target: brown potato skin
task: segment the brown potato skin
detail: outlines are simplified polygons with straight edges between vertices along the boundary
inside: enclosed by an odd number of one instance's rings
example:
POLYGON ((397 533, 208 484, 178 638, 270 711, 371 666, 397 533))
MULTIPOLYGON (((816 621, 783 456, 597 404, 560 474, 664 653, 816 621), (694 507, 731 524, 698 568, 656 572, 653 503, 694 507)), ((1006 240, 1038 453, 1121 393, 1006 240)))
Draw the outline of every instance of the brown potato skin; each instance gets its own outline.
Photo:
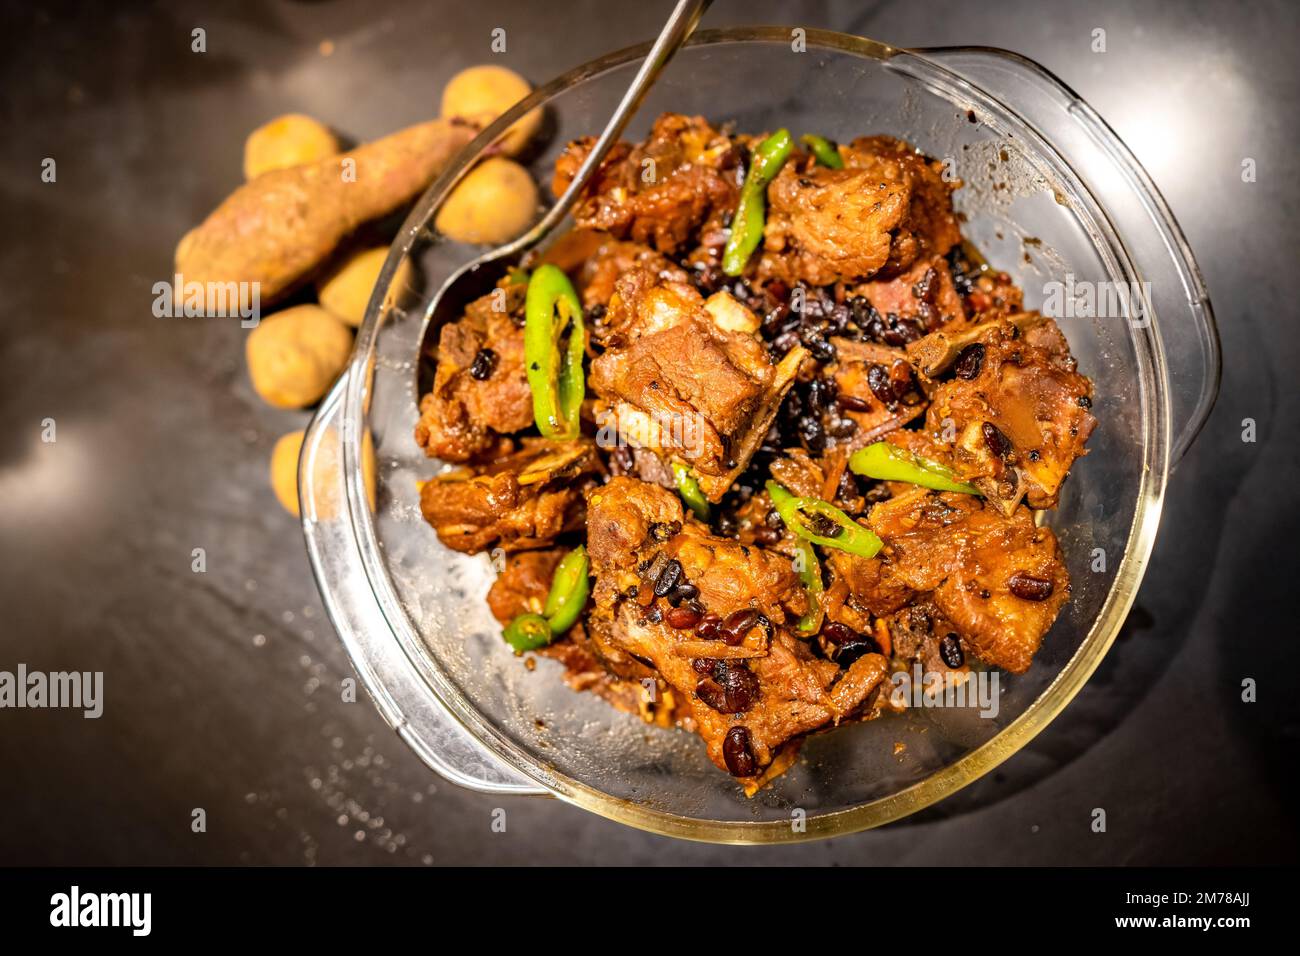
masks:
POLYGON ((234 191, 205 221, 181 240, 176 253, 176 270, 186 282, 213 283, 231 282, 258 283, 261 306, 270 304, 294 288, 328 258, 345 236, 367 221, 384 216, 418 196, 476 134, 476 127, 462 122, 434 120, 408 128, 344 154, 294 168, 270 171, 234 191), (355 165, 355 181, 344 181, 344 163, 351 159, 355 165))

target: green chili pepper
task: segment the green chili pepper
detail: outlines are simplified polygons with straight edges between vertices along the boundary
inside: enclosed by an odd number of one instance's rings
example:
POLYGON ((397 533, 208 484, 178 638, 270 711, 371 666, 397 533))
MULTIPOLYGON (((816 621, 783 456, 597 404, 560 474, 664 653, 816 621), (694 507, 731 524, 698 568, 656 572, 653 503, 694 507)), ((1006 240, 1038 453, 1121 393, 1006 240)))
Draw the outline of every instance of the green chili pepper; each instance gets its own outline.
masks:
POLYGON ((814 134, 804 134, 801 138, 801 142, 807 146, 818 162, 827 167, 834 169, 841 169, 845 166, 843 160, 835 146, 827 138, 814 134))
POLYGON ((556 635, 564 633, 575 624, 585 607, 589 594, 589 561, 585 546, 580 545, 568 553, 557 566, 542 614, 524 613, 515 617, 504 630, 504 638, 516 652, 535 650, 550 644, 556 635))
POLYGON ((798 621, 798 631, 810 634, 818 629, 821 615, 821 596, 824 590, 820 566, 814 548, 810 542, 801 540, 795 544, 801 557, 801 566, 798 572, 799 578, 807 596, 809 609, 798 621))
POLYGON ((582 365, 585 343, 582 306, 570 281, 563 271, 554 265, 544 264, 534 271, 529 279, 525 307, 526 320, 524 337, 526 374, 532 396, 535 421, 542 435, 554 439, 573 439, 580 434, 579 408, 586 391, 582 365), (562 349, 561 341, 567 329, 569 334, 567 346, 562 349))
POLYGON ((786 489, 770 479, 765 486, 777 511, 787 528, 802 538, 813 543, 869 558, 875 555, 883 545, 881 539, 828 502, 815 498, 794 496, 786 489), (816 516, 821 527, 815 525, 809 515, 816 516), (818 534, 825 530, 828 534, 818 534))
POLYGON ((860 449, 850 457, 848 466, 853 473, 878 480, 901 481, 936 490, 979 495, 978 489, 971 485, 957 481, 952 471, 941 464, 913 454, 888 442, 880 441, 860 449))
POLYGON ((530 276, 528 270, 518 267, 513 267, 507 272, 508 284, 513 285, 528 283, 530 276))
POLYGON ((539 649, 549 644, 553 637, 552 628, 545 618, 538 614, 527 613, 516 616, 504 630, 505 641, 518 653, 539 649))
POLYGON ((710 513, 710 505, 697 481, 691 473, 689 468, 683 464, 674 462, 672 466, 676 487, 681 497, 696 517, 703 521, 708 521, 710 513))
POLYGON ((722 263, 723 272, 730 276, 739 276, 763 236, 766 205, 766 188, 779 171, 793 150, 793 141, 788 130, 781 128, 764 140, 753 150, 751 162, 731 225, 730 235, 725 248, 722 263))
POLYGON ((568 630, 577 620, 585 606, 589 593, 589 562, 585 546, 580 545, 568 553, 557 566, 543 613, 553 634, 559 634, 568 630))

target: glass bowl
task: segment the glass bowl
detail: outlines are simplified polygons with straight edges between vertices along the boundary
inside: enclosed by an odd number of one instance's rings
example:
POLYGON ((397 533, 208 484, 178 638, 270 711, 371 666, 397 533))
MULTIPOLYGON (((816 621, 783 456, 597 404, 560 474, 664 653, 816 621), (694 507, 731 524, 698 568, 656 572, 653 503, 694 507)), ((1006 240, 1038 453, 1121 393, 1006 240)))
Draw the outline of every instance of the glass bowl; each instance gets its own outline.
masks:
POLYGON ((482 134, 421 198, 394 244, 361 328, 349 370, 324 403, 309 431, 300 465, 303 528, 323 600, 362 681, 384 716, 430 767, 457 784, 492 793, 549 794, 630 826, 690 839, 740 843, 790 842, 852 832, 901 818, 951 794, 1011 756, 1062 711, 1103 658, 1128 612, 1153 545, 1170 468, 1193 439, 1214 401, 1220 364, 1211 308, 1195 262, 1175 221, 1142 167, 1088 105, 1035 63, 1004 51, 980 48, 900 50, 854 36, 774 27, 700 32, 670 63, 626 133, 636 140, 662 110, 702 115, 752 133, 784 126, 845 141, 869 133, 891 133, 952 164, 965 186, 955 194, 969 240, 1025 289, 1027 307, 1052 306, 1084 373, 1094 380, 1099 425, 1048 520, 1059 536, 1074 584, 1073 595, 1026 675, 1002 674, 997 716, 980 718, 973 709, 922 708, 810 737, 793 769, 751 799, 710 763, 697 736, 649 725, 563 683, 558 663, 543 659, 531 670, 510 652, 483 599, 494 577, 487 555, 466 556, 444 549, 419 514, 417 484, 439 468, 415 446, 417 355, 433 292, 481 250, 443 240, 432 225, 449 190, 494 139, 525 111, 544 106, 550 134, 530 165, 542 185, 567 140, 600 131, 649 44, 606 55, 545 85, 482 134), (378 465, 378 506, 371 512, 359 464, 365 436, 372 436, 378 465), (1083 318, 1075 292, 1130 289, 1135 294, 1083 318), (389 288, 405 259, 414 278, 389 288))

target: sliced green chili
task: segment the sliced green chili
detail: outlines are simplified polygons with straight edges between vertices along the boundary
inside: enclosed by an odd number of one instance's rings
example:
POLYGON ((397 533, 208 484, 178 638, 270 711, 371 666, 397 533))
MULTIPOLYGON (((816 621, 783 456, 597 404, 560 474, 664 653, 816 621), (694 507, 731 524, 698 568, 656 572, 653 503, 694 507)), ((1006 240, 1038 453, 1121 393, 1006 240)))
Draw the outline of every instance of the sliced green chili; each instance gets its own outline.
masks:
POLYGON ((750 165, 731 224, 730 235, 725 248, 722 263, 723 272, 730 276, 740 276, 763 235, 766 206, 766 189, 793 151, 793 140, 788 130, 781 128, 765 139, 754 148, 750 165))
POLYGON ((513 285, 528 283, 530 276, 528 270, 517 266, 509 269, 507 274, 508 284, 513 285))
POLYGON ((553 637, 552 628, 545 618, 538 614, 527 613, 516 616, 504 630, 505 641, 518 653, 539 649, 549 644, 553 637))
POLYGON ((535 421, 544 438, 571 439, 580 435, 580 406, 585 393, 585 383, 582 365, 585 348, 583 313, 580 301, 565 273, 554 265, 546 264, 537 268, 529 278, 525 307, 526 322, 524 335, 526 374, 532 396, 535 421), (566 330, 568 334, 567 346, 561 346, 566 330))
POLYGON ((580 545, 568 553, 557 566, 543 611, 543 615, 553 633, 558 634, 565 632, 576 622, 586 604, 589 593, 589 561, 585 546, 580 545))
POLYGON ((550 644, 554 637, 565 632, 576 623, 586 604, 589 594, 589 561, 585 546, 580 545, 565 555, 556 568, 542 614, 524 613, 515 617, 504 630, 504 637, 513 649, 520 653, 540 648, 550 644))
POLYGON ((818 629, 822 615, 821 598, 824 589, 819 562, 812 544, 804 540, 799 540, 796 544, 801 561, 798 574, 808 600, 808 611, 798 621, 798 630, 803 633, 812 633, 818 629))
POLYGON ((807 541, 868 558, 874 556, 883 545, 881 539, 868 529, 859 524, 829 502, 816 498, 795 496, 777 482, 769 480, 765 486, 778 513, 788 529, 807 541))
POLYGON ((848 467, 853 473, 878 480, 901 481, 936 490, 979 495, 978 489, 971 485, 957 481, 952 471, 944 465, 911 453, 888 442, 880 441, 860 449, 850 457, 848 467))
POLYGON ((674 462, 672 466, 676 487, 683 500, 694 514, 702 521, 708 521, 710 513, 710 505, 699 484, 686 465, 674 462))
POLYGON ((843 160, 835 146, 824 137, 814 134, 804 134, 801 138, 801 142, 807 146, 817 161, 824 166, 834 169, 841 169, 845 166, 843 160))

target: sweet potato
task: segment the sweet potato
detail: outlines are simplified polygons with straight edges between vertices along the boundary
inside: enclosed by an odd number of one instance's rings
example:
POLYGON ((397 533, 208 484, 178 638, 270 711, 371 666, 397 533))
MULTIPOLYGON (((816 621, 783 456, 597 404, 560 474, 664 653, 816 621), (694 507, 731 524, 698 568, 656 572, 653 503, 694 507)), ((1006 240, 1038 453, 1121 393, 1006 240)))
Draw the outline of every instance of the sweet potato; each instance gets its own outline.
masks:
POLYGON ((343 238, 362 224, 390 213, 419 195, 478 130, 474 125, 456 121, 436 120, 416 125, 338 156, 296 167, 268 172, 236 189, 203 223, 184 237, 176 249, 176 270, 187 283, 258 283, 260 303, 265 306, 293 289, 329 257, 343 238))

